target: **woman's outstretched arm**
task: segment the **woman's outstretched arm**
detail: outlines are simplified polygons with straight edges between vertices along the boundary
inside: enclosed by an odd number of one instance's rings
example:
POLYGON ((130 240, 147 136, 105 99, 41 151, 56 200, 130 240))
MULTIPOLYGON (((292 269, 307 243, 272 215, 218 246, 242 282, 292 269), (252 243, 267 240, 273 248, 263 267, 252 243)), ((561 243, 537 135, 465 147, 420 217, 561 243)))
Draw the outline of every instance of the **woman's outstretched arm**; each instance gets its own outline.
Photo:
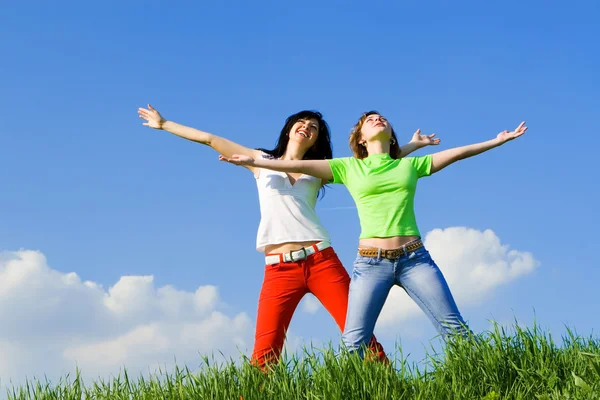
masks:
POLYGON ((524 134, 527 129, 524 120, 516 129, 510 132, 506 130, 499 133, 495 139, 490 140, 483 142, 455 148, 432 154, 432 161, 431 174, 438 172, 449 165, 461 160, 480 154, 499 146, 524 134))
MULTIPOLYGON (((218 159, 232 164, 247 167, 262 168, 289 173, 301 173, 319 178, 324 182, 330 182, 333 178, 333 174, 328 160, 277 160, 255 159, 254 157, 242 154, 235 154, 231 156, 220 155, 218 159)), ((427 135, 420 135, 420 130, 417 130, 409 143, 401 147, 401 154, 404 156, 420 148, 430 145, 436 145, 440 143, 439 139, 435 138, 435 134, 427 135)))
POLYGON ((280 160, 258 159, 244 155, 235 154, 230 157, 220 155, 218 159, 235 165, 256 168, 263 168, 281 172, 292 173, 301 173, 319 178, 325 182, 329 182, 333 179, 333 175, 331 169, 327 160, 280 160))
MULTIPOLYGON (((209 146, 219 153, 230 157, 235 154, 239 154, 255 158, 260 158, 260 151, 246 147, 224 138, 216 135, 170 121, 164 119, 158 111, 148 104, 148 109, 140 108, 138 110, 139 117, 147 121, 142 125, 160 130, 164 130, 183 138, 192 141, 209 146)), ((247 168, 252 169, 252 167, 247 168)))

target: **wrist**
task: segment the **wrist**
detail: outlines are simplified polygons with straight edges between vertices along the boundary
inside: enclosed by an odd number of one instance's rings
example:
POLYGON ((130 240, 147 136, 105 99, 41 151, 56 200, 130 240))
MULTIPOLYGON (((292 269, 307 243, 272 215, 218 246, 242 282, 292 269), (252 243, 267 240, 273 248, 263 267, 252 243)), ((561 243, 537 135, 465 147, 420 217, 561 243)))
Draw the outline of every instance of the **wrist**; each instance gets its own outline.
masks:
POLYGON ((504 140, 500 138, 496 137, 497 138, 492 139, 492 142, 495 147, 503 145, 505 142, 506 144, 506 140, 504 140))
POLYGON ((166 130, 166 125, 171 122, 163 118, 161 118, 158 123, 158 129, 166 130))
POLYGON ((410 148, 408 149, 416 150, 421 148, 425 146, 425 144, 415 141, 411 141, 407 143, 406 147, 410 148))

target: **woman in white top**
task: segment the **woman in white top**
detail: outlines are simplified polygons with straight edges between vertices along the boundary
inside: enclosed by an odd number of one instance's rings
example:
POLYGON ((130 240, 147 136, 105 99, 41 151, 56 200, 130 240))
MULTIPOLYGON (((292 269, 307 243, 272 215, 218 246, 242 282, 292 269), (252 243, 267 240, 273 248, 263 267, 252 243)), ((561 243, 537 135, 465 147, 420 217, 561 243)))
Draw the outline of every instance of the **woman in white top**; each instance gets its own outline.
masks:
MULTIPOLYGON (((315 295, 335 320, 342 332, 346 318, 350 278, 329 242, 329 237, 315 212, 316 200, 325 183, 320 179, 305 174, 276 172, 259 168, 247 167, 256 177, 261 211, 261 220, 257 237, 257 250, 266 254, 266 264, 263 283, 259 299, 254 348, 251 359, 254 364, 262 368, 267 364, 277 361, 284 345, 285 334, 297 305, 306 293, 315 295)), ((273 150, 251 149, 215 135, 166 120, 149 104, 148 109, 140 108, 138 112, 146 126, 167 131, 183 138, 209 146, 226 157, 238 154, 250 157, 287 160, 332 159, 329 127, 318 111, 302 111, 288 117, 282 129, 276 146, 273 150)), ((402 148, 403 156, 422 146, 440 142, 431 136, 420 136, 417 131, 410 143, 402 148)), ((388 361, 383 349, 373 335, 369 345, 376 359, 388 361)))

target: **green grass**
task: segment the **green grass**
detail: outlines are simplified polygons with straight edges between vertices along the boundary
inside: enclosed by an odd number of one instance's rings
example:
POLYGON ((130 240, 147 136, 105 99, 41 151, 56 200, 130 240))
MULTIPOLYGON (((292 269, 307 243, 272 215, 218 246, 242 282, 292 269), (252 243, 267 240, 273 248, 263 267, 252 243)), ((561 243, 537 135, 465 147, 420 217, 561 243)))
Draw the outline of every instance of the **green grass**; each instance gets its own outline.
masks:
POLYGON ((177 369, 170 373, 161 372, 148 378, 140 377, 133 379, 124 372, 115 378, 85 385, 79 376, 67 377, 55 384, 38 380, 29 381, 25 386, 9 389, 8 399, 70 399, 240 399, 241 394, 245 400, 272 399, 345 399, 483 399, 488 400, 511 399, 543 400, 566 399, 600 399, 600 343, 597 339, 579 337, 572 330, 556 344, 552 337, 538 328, 525 329, 517 325, 507 331, 496 325, 493 329, 474 338, 458 339, 448 343, 443 353, 428 355, 424 366, 419 368, 403 359, 394 360, 391 366, 364 362, 357 357, 347 354, 338 354, 332 349, 306 351, 302 354, 285 359, 265 374, 245 363, 230 362, 219 365, 204 358, 205 365, 197 371, 177 369))

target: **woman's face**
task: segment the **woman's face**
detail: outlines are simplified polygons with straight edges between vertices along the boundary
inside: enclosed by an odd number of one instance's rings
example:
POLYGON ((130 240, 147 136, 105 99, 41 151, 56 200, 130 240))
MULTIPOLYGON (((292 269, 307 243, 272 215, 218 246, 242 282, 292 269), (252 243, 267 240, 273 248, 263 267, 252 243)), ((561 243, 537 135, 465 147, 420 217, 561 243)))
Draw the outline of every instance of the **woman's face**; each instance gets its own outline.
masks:
POLYGON ((386 118, 378 114, 372 114, 367 116, 361 127, 361 143, 370 141, 378 136, 381 139, 387 139, 389 140, 392 136, 392 130, 391 126, 386 118), (382 133, 386 134, 382 138, 382 133))
POLYGON ((301 145, 301 147, 307 149, 313 146, 316 142, 318 137, 319 129, 319 124, 317 120, 311 119, 300 119, 293 125, 289 133, 290 141, 294 141, 301 145))

